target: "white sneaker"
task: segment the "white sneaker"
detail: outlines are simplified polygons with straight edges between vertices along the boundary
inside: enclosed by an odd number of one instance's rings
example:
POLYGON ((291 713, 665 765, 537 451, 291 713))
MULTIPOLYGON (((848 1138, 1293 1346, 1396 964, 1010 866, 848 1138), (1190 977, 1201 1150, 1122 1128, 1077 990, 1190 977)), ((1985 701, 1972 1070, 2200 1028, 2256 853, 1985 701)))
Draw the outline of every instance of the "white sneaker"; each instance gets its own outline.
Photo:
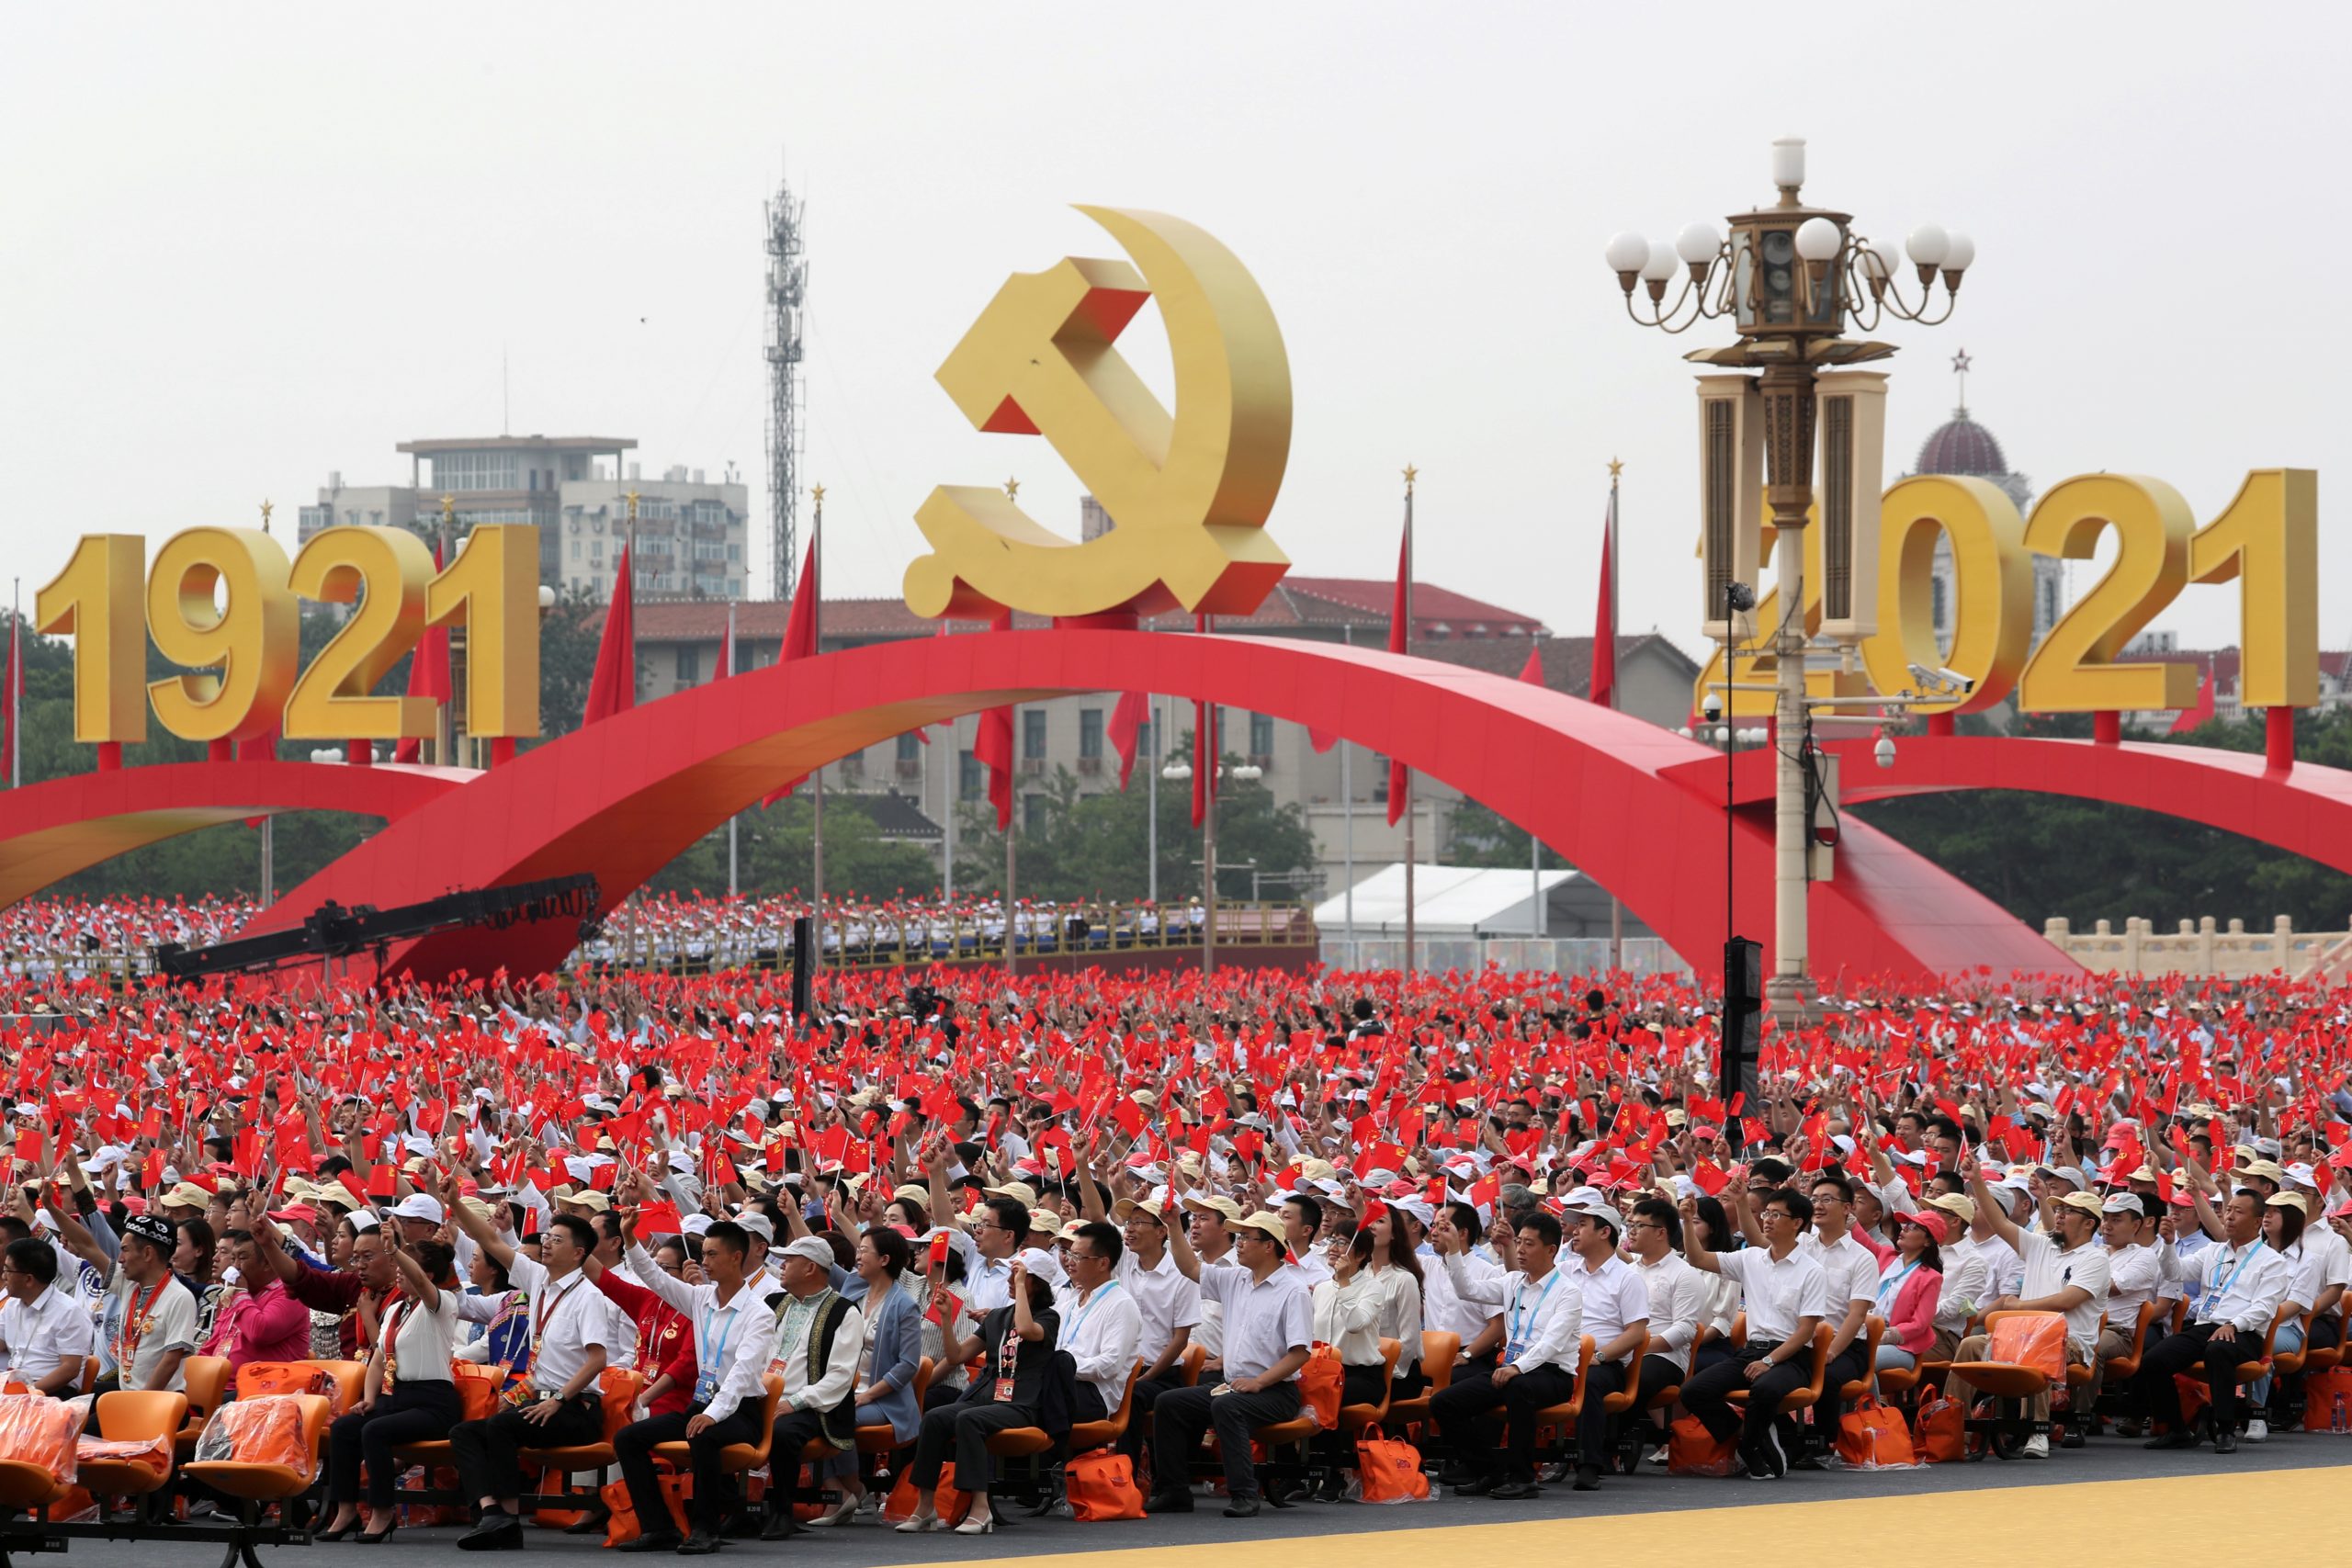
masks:
POLYGON ((2267 1421, 2259 1417, 2254 1417, 2249 1419, 2243 1441, 2250 1444, 2266 1442, 2269 1434, 2267 1421))
POLYGON ((2047 1459, 2050 1453, 2049 1439, 2046 1433, 2038 1433, 2026 1440, 2022 1450, 2025 1457, 2041 1460, 2047 1459))

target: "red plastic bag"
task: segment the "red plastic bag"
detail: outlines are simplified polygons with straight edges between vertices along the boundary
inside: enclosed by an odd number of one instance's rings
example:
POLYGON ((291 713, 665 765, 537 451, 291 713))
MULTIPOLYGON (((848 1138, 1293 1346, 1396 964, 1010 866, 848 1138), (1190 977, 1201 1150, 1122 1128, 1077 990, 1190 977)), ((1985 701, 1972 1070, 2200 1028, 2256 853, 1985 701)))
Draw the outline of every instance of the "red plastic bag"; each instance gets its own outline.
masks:
POLYGON ((1910 1430, 1900 1413, 1880 1404, 1875 1398, 1866 1396, 1841 1416, 1835 1450, 1848 1467, 1867 1470, 1916 1467, 1919 1462, 1910 1430))
POLYGON ((1344 1385, 1344 1368, 1335 1348, 1327 1345, 1315 1348, 1299 1375, 1303 1403, 1311 1411, 1319 1428, 1326 1431, 1336 1430, 1344 1385))
POLYGON ((1939 1396, 1929 1396, 1921 1401, 1913 1427, 1913 1444, 1916 1462, 1931 1464, 1961 1461, 1964 1458, 1966 1447, 1965 1412, 1957 1401, 1939 1396))
POLYGON ((1991 1329, 1985 1359, 1989 1361, 2027 1367, 2043 1372, 2053 1389, 2066 1385, 2064 1315, 2052 1312, 2005 1313, 1991 1329))
POLYGON ((1736 1438, 1717 1438, 1696 1416, 1687 1416, 1671 1423, 1668 1438, 1668 1469, 1670 1473, 1722 1477, 1733 1474, 1737 1465, 1736 1438))
POLYGON ((1420 1451, 1408 1442, 1385 1438, 1377 1424, 1363 1427, 1356 1444, 1359 1499, 1364 1503, 1378 1504, 1427 1500, 1430 1495, 1429 1478, 1423 1470, 1420 1451))
POLYGON ((1143 1495, 1135 1483, 1130 1458, 1108 1447, 1070 1458, 1065 1467, 1065 1494, 1077 1522, 1098 1522, 1145 1517, 1143 1495))
MULTIPOLYGON (((2306 1375, 2304 1382, 2305 1406, 2304 1431, 2314 1433, 2333 1433, 2335 1401, 2342 1399, 2347 1412, 2352 1412, 2352 1370, 2338 1367, 2306 1375)), ((2352 1415, 2347 1415, 2347 1428, 2352 1428, 2352 1415)))
POLYGON ((75 1481, 78 1443, 89 1402, 63 1402, 38 1393, 0 1395, 0 1459, 40 1466, 68 1485, 75 1481))

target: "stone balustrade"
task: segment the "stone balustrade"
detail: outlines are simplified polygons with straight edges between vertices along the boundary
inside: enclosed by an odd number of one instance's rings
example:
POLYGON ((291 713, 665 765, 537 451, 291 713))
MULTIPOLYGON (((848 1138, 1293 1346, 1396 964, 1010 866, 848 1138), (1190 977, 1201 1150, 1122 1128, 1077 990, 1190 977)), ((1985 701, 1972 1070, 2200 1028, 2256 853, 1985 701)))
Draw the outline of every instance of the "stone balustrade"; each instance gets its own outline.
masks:
POLYGON ((2297 931, 2289 917, 2279 916, 2266 928, 2248 931, 2243 919, 2232 919, 2224 926, 2210 916, 2199 920, 2180 919, 2176 931, 2160 931, 2152 920, 2129 917, 2119 932, 2104 919, 2087 931, 2075 931, 2065 918, 2052 918, 2045 922, 2044 937, 2088 969, 2099 974, 2165 975, 2237 978, 2283 972, 2297 977, 2340 979, 2352 972, 2352 931, 2297 931))

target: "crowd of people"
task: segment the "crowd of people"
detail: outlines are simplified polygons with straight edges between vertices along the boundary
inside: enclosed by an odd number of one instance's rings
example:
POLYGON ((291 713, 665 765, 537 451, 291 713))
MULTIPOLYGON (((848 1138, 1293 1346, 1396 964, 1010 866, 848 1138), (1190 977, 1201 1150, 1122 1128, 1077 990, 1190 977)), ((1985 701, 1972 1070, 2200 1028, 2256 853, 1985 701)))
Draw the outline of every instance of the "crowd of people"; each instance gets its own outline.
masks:
MULTIPOLYGON (((196 899, 124 897, 28 899, 0 910, 0 976, 39 981, 153 974, 156 946, 204 947, 237 937, 261 907, 250 895, 213 895, 196 899)), ((794 920, 817 914, 813 901, 797 893, 778 897, 662 894, 636 897, 612 914, 568 957, 563 967, 707 971, 776 965, 789 960, 794 920)), ((831 962, 857 965, 944 963, 1003 954, 1009 919, 1001 898, 946 896, 934 892, 924 896, 878 899, 828 897, 814 933, 831 962)), ((1163 906, 1144 900, 1015 900, 1010 923, 1022 954, 1103 951, 1198 942, 1206 914, 1198 901, 1163 906)), ((1254 923, 1244 934, 1262 936, 1254 923)))
MULTIPOLYGON (((630 1367, 645 1381, 614 1450, 648 1551, 710 1551, 745 1516, 766 1540, 866 1519, 892 1479, 913 1483, 910 1533, 949 1527, 930 1502, 948 1466, 971 1504, 958 1531, 992 1529, 992 1435, 1129 1416, 1120 1441, 1150 1512, 1267 1506, 1250 1438, 1312 1405, 1310 1362, 1337 1360, 1343 1403, 1427 1400, 1409 1438, 1456 1494, 1523 1500, 1555 1479, 1589 1491, 1630 1462, 1627 1422, 1605 1394, 1679 1385, 1673 1409, 1758 1482, 1825 1462, 1846 1382, 1942 1390, 1967 1406, 1993 1313, 2056 1314, 2104 1433, 2223 1453, 2305 1423, 2303 1378, 2239 1379, 2244 1363, 2340 1347, 2352 1253, 2352 1130, 2344 991, 2294 982, 2085 981, 2029 992, 1963 976, 1933 998, 1865 986, 1824 999, 1817 1025, 1767 1036, 1749 1092, 1722 1082, 1709 998, 1676 976, 1618 977, 1593 990, 1547 976, 1225 973, 1031 976, 938 969, 834 975, 804 1021, 772 972, 346 988, 240 977, 180 988, 52 975, 0 981, 0 1083, 11 1168, 0 1352, 9 1383, 59 1397, 100 1388, 179 1388, 187 1359, 367 1360, 367 1398, 331 1428, 325 1535, 376 1538, 394 1528, 395 1445, 449 1430, 474 1551, 521 1545, 526 1450, 595 1440, 603 1372, 630 1367), (752 1509, 719 1458, 756 1436, 775 1375, 774 1456, 820 1447, 824 1513, 797 1519, 788 1461, 752 1509), (654 1448, 683 1440, 695 1479, 685 1531, 668 1529, 654 1448), (458 1421, 455 1363, 494 1368, 507 1402, 487 1418, 458 1421), (1803 1417, 1780 1413, 1827 1329, 1826 1393, 1803 1417), (1573 1430, 1544 1443, 1540 1415, 1567 1401, 1586 1387, 1573 1430), (2148 1303, 2166 1303, 2135 1358, 2134 1330, 2148 1303)), ((1320 1429, 1306 1484, 1348 1495, 1353 1438, 1320 1429)), ((2052 1459, 2046 1395, 2024 1453, 2052 1459)))

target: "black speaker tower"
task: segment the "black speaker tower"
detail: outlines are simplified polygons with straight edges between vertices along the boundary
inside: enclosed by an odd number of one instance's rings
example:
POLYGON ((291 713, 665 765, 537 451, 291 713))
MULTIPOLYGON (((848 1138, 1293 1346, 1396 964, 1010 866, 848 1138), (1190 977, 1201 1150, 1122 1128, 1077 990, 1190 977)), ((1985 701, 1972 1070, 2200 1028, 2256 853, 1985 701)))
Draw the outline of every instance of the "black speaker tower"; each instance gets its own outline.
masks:
POLYGON ((1735 935, 1724 947, 1724 1009, 1717 1081, 1726 1106, 1725 1137, 1736 1150, 1741 1145, 1740 1120, 1743 1114, 1756 1114, 1760 1108, 1758 1074, 1762 993, 1759 942, 1735 935))
POLYGON ((794 918, 791 931, 791 958, 792 965, 791 1007, 793 1021, 797 1024, 809 1013, 811 998, 809 965, 813 923, 810 916, 794 918))

